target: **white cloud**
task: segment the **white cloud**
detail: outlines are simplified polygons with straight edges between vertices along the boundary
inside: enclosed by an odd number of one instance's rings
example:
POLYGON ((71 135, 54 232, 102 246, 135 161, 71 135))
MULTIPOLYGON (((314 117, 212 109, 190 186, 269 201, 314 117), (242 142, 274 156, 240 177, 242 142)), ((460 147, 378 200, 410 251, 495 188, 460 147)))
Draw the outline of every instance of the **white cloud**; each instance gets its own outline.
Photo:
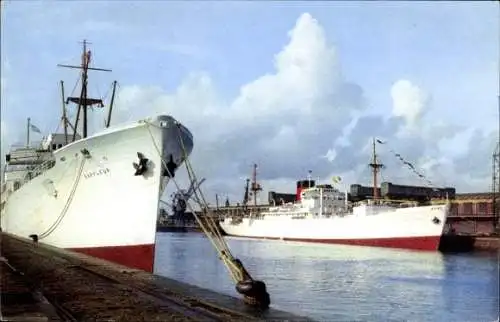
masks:
POLYGON ((394 83, 391 89, 391 94, 393 102, 393 114, 404 118, 411 129, 420 119, 427 110, 429 106, 428 105, 430 101, 430 97, 427 93, 417 86, 413 84, 408 80, 402 79, 394 83))
POLYGON ((329 149, 326 154, 325 157, 331 162, 332 162, 336 159, 337 155, 337 153, 335 149, 329 149))
MULTIPOLYGON (((467 159, 466 152, 442 155, 442 145, 457 139, 466 128, 440 121, 423 121, 429 108, 430 94, 407 79, 398 80, 388 92, 393 101, 393 115, 388 117, 366 113, 362 88, 355 84, 347 83, 343 77, 336 48, 329 44, 322 28, 308 13, 299 17, 294 27, 289 33, 289 42, 275 57, 275 70, 241 86, 238 96, 227 103, 221 99, 208 73, 193 73, 171 94, 158 87, 127 86, 120 92, 117 115, 120 120, 131 119, 151 114, 166 113, 172 114, 191 129, 195 137, 195 149, 192 156, 193 165, 202 176, 208 179, 204 189, 211 192, 208 199, 213 200, 216 193, 229 197, 231 201, 241 201, 246 177, 251 177, 251 167, 254 162, 259 164, 259 179, 264 188, 261 200, 268 200, 265 191, 271 190, 294 193, 295 181, 306 176, 308 170, 313 170, 313 176, 329 181, 332 175, 342 175, 344 183, 371 184, 371 175, 368 165, 371 152, 370 144, 372 136, 388 140, 388 144, 379 148, 379 153, 387 167, 383 174, 383 180, 411 184, 425 184, 392 154, 398 153, 411 162, 431 181, 438 185, 454 185, 460 190, 486 190, 489 174, 468 169, 472 176, 477 175, 475 180, 461 181, 458 175, 467 159)), ((490 156, 488 144, 484 143, 476 153, 490 156)))
POLYGON ((132 87, 124 89, 120 94, 120 101, 127 112, 136 111, 135 115, 149 113, 171 112, 193 129, 200 138, 196 147, 211 155, 207 160, 219 160, 222 156, 225 162, 232 162, 234 151, 239 150, 240 162, 250 163, 266 154, 266 163, 273 162, 281 168, 282 158, 286 158, 288 162, 295 162, 288 175, 297 174, 311 162, 323 162, 321 159, 344 126, 351 120, 351 111, 362 108, 362 93, 358 86, 344 82, 340 75, 339 64, 335 49, 327 43, 323 29, 308 13, 299 18, 295 27, 289 34, 290 42, 275 58, 275 71, 242 86, 239 95, 231 102, 225 103, 218 98, 210 78, 205 74, 192 74, 173 94, 161 93, 159 89, 132 87), (296 158, 296 152, 302 148, 304 159, 296 158))
MULTIPOLYGON (((324 156, 342 134, 345 126, 350 123, 355 112, 364 109, 364 100, 361 88, 355 84, 346 83, 343 79, 336 50, 326 39, 323 28, 306 12, 297 21, 295 26, 289 33, 290 42, 275 56, 275 70, 241 87, 238 97, 226 103, 219 97, 210 76, 203 73, 192 73, 174 93, 167 93, 158 87, 125 86, 119 94, 116 119, 123 120, 161 113, 170 113, 187 125, 194 133, 196 145, 192 160, 204 176, 210 177, 213 189, 221 190, 222 186, 235 190, 226 183, 232 180, 237 187, 245 183, 237 180, 239 176, 250 176, 250 166, 255 162, 261 164, 263 179, 276 180, 280 178, 298 178, 306 174, 309 168, 320 176, 329 176, 333 167, 324 156)), ((265 188, 274 190, 269 181, 265 183, 265 188)), ((294 190, 295 185, 292 179, 288 189, 294 190)))
MULTIPOLYGON (((453 185, 462 190, 485 190, 489 175, 480 169, 491 168, 489 164, 491 136, 471 137, 477 148, 471 157, 466 154, 473 146, 461 150, 452 148, 458 142, 463 147, 469 143, 463 135, 464 128, 442 121, 430 120, 423 121, 429 108, 430 94, 407 79, 401 79, 386 91, 393 101, 393 115, 387 117, 366 111, 363 91, 358 85, 345 82, 337 49, 329 43, 321 26, 309 13, 301 15, 288 35, 290 40, 274 58, 274 70, 240 87, 237 97, 228 99, 220 94, 208 73, 198 72, 189 74, 174 92, 168 92, 159 86, 125 86, 120 89, 116 101, 112 124, 158 114, 170 114, 186 125, 193 132, 195 141, 192 162, 200 177, 208 179, 203 186, 208 198, 213 201, 217 192, 222 203, 227 195, 232 202, 242 201, 245 178, 251 177, 252 163, 259 163, 259 180, 265 189, 260 200, 267 200, 267 190, 295 193, 295 181, 306 176, 309 169, 313 171, 313 175, 329 181, 332 175, 341 175, 345 184, 356 183, 371 184, 369 168, 371 137, 379 137, 389 142, 379 148, 379 154, 387 167, 383 174, 385 179, 394 182, 424 184, 391 154, 390 149, 404 156, 435 183, 453 185), (472 169, 466 164, 479 159, 482 168, 472 169), (469 171, 473 180, 459 174, 469 171), (482 140, 484 144, 476 144, 482 140)), ((178 178, 185 182, 185 176, 181 171, 178 178)), ((101 115, 98 124, 103 124, 101 115)))

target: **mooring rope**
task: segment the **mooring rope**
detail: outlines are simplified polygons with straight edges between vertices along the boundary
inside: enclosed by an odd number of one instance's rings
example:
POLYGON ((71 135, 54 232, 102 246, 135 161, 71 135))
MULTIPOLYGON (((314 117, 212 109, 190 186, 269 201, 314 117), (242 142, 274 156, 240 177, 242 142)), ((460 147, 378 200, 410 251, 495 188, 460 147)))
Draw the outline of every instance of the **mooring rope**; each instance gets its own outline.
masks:
MULTIPOLYGON (((210 215, 209 208, 200 188, 196 186, 198 182, 191 165, 189 161, 189 156, 186 151, 182 137, 182 131, 179 123, 175 123, 178 129, 179 138, 181 145, 185 165, 188 170, 189 179, 193 185, 193 200, 199 205, 202 212, 204 220, 203 220, 197 215, 189 201, 190 200, 186 200, 186 206, 192 213, 194 217, 218 253, 221 259, 225 265, 234 281, 237 282, 244 280, 243 272, 241 270, 234 261, 234 257, 231 253, 227 243, 210 215)), ((156 150, 162 162, 163 166, 167 171, 177 190, 182 191, 177 181, 169 170, 156 141, 151 131, 150 126, 159 127, 147 121, 146 121, 149 134, 156 150)))
POLYGON ((78 169, 76 178, 69 195, 63 208, 60 214, 57 218, 55 222, 44 232, 38 236, 39 241, 40 240, 49 236, 55 231, 66 215, 68 210, 75 195, 76 190, 81 179, 81 175, 82 175, 86 159, 84 156, 78 169))

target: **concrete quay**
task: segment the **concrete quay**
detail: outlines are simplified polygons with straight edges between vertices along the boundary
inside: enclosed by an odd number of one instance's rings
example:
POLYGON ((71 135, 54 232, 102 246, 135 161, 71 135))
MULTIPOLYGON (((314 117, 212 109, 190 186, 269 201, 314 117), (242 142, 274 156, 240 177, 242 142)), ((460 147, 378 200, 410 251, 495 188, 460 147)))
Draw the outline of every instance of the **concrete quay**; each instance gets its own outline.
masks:
POLYGON ((481 236, 461 234, 451 234, 449 235, 442 235, 440 243, 439 250, 444 253, 463 252, 485 251, 490 252, 500 252, 500 236, 496 235, 486 236, 481 236))
POLYGON ((34 245, 31 241, 19 239, 4 233, 1 236, 0 252, 1 292, 0 321, 184 321, 313 321, 308 318, 273 309, 262 311, 248 306, 240 299, 218 293, 138 270, 131 269, 99 259, 41 244, 34 245))

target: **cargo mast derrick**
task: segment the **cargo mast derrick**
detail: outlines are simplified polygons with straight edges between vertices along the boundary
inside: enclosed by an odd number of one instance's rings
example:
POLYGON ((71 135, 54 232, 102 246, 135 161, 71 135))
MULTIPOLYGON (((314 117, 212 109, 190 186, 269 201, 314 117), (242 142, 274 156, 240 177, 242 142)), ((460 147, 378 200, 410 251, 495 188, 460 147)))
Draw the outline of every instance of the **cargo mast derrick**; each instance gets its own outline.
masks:
POLYGON ((248 204, 249 198, 249 185, 250 179, 247 178, 246 181, 245 191, 244 192, 243 205, 245 208, 248 204))
POLYGON ((380 141, 373 138, 373 145, 372 162, 368 165, 372 168, 373 174, 373 199, 378 199, 379 197, 379 192, 377 189, 378 173, 381 171, 379 170, 385 166, 383 164, 378 162, 377 158, 376 149, 376 141, 380 143, 380 141))
MULTIPOLYGON (((78 105, 77 113, 73 129, 73 136, 72 141, 75 140, 77 132, 80 113, 83 109, 83 123, 82 138, 86 138, 88 135, 87 130, 88 124, 87 109, 92 106, 96 105, 101 108, 104 107, 102 99, 89 98, 87 95, 88 81, 88 71, 90 70, 110 72, 113 70, 108 69, 89 67, 91 59, 91 51, 87 49, 87 44, 91 44, 85 40, 83 40, 82 61, 80 66, 70 65, 58 64, 59 67, 73 68, 81 70, 81 79, 82 83, 79 97, 68 97, 65 103, 66 105, 70 102, 74 103, 78 105)), ((63 115, 66 128, 67 121, 64 110, 63 115)), ((112 108, 110 105, 110 112, 112 108)))
POLYGON ((251 189, 254 201, 254 206, 258 205, 257 204, 257 193, 260 191, 262 191, 262 187, 261 186, 257 181, 257 164, 254 164, 253 167, 252 181, 251 185, 251 189))
POLYGON ((500 192, 500 141, 499 141, 494 152, 492 156, 493 165, 492 172, 492 211, 493 219, 492 223, 494 232, 498 228, 499 212, 499 203, 498 203, 500 192))
MULTIPOLYGON (((498 132, 498 136, 499 135, 495 149, 492 156, 492 211, 493 219, 492 223, 494 232, 500 232, 500 201, 499 203, 500 195, 500 94, 498 97, 498 132)), ((499 90, 500 93, 500 87, 499 90)))

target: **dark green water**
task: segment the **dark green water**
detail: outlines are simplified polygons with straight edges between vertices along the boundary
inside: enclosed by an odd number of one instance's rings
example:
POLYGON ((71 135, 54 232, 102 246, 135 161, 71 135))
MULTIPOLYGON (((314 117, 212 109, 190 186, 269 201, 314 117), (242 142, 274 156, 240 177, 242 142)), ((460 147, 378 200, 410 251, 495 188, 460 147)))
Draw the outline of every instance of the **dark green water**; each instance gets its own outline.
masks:
MULTIPOLYGON (((478 321, 492 322, 498 318, 499 268, 497 255, 489 253, 460 255, 444 255, 438 252, 434 253, 350 246, 322 245, 276 241, 266 241, 228 238, 229 245, 234 255, 240 258, 253 276, 266 282, 271 298, 273 307, 313 318, 319 321, 478 321)), ((199 233, 158 233, 157 238, 155 273, 185 282, 238 297, 226 268, 219 259, 209 240, 199 233)))

